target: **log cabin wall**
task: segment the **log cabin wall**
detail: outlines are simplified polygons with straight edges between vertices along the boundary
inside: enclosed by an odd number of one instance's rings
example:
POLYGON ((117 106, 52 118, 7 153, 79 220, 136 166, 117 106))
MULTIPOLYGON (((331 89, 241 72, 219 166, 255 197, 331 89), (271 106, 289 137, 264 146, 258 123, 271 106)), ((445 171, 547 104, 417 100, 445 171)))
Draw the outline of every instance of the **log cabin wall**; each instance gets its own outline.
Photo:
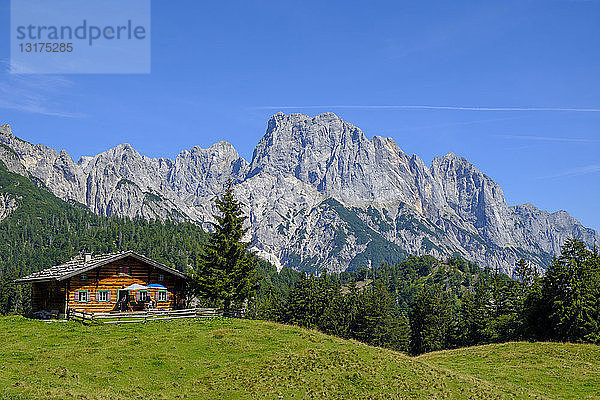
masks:
MULTIPOLYGON (((175 309, 183 297, 184 280, 165 271, 131 257, 125 258, 73 277, 69 279, 68 288, 68 308, 93 312, 107 312, 115 310, 118 298, 118 290, 135 283, 143 285, 154 284, 160 284, 166 287, 168 292, 168 302, 156 302, 157 309, 175 309), (108 301, 98 301, 96 295, 97 291, 106 291, 110 292, 108 301), (79 301, 79 291, 88 291, 88 302, 79 301), (121 267, 128 267, 130 273, 126 274, 121 272, 121 267), (159 280, 161 275, 164 280, 159 280)), ((148 293, 155 301, 157 289, 149 289, 148 293)))

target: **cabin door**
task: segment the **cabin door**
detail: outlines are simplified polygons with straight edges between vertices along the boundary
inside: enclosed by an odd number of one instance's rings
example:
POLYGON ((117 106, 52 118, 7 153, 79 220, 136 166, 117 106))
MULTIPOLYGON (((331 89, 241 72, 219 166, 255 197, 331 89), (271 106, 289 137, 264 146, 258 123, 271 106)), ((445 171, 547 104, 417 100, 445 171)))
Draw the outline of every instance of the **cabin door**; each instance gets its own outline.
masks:
POLYGON ((39 310, 48 310, 48 306, 50 294, 48 288, 46 284, 41 284, 43 285, 39 285, 40 294, 39 295, 40 301, 41 299, 39 306, 39 310))
POLYGON ((124 301, 128 300, 128 292, 127 290, 123 290, 119 289, 118 291, 118 295, 117 302, 124 301))
POLYGON ((127 304, 129 301, 129 293, 127 290, 123 290, 119 289, 118 291, 117 300, 117 307, 120 309, 117 311, 126 311, 127 309, 127 304))

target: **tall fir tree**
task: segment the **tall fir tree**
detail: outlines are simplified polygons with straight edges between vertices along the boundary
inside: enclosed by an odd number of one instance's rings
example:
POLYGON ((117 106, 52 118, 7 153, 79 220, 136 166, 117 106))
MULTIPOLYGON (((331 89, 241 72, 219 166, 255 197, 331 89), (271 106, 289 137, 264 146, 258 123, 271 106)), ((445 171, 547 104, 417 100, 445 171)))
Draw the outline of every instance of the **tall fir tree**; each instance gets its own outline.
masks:
POLYGON ((257 260, 254 254, 249 251, 249 243, 242 240, 248 229, 243 227, 246 217, 243 212, 241 205, 234 197, 232 180, 227 183, 225 192, 214 202, 220 214, 213 215, 216 221, 213 225, 214 230, 205 241, 197 261, 197 268, 191 273, 196 294, 203 298, 219 302, 225 311, 230 311, 233 306, 240 306, 250 297, 257 287, 257 279, 256 272, 257 260))
POLYGON ((598 310, 600 291, 600 275, 596 249, 592 251, 588 250, 582 241, 569 238, 561 248, 562 254, 553 260, 543 279, 543 294, 542 301, 546 304, 546 308, 549 312, 547 316, 551 325, 555 339, 566 341, 596 341, 600 339, 598 333, 600 322, 600 314, 598 310))
POLYGON ((408 351, 409 335, 410 328, 407 317, 398 318, 394 309, 394 300, 385 285, 381 280, 376 280, 373 285, 364 289, 360 294, 355 317, 351 327, 355 337, 359 340, 372 345, 390 348, 403 351, 408 351))
POLYGON ((415 297, 414 303, 409 315, 411 331, 411 349, 412 353, 417 354, 443 349, 447 347, 451 337, 451 325, 453 315, 451 305, 451 300, 448 295, 438 283, 433 285, 426 286, 419 291, 415 297))

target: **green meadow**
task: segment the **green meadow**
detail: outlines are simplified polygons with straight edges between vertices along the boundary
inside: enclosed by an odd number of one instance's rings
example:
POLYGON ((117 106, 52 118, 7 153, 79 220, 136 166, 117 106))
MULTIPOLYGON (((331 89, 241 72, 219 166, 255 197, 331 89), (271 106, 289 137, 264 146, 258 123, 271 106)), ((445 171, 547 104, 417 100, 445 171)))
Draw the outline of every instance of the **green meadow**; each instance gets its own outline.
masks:
POLYGON ((0 398, 15 399, 170 399, 174 398, 205 399, 319 399, 328 398, 385 399, 408 398, 492 399, 513 398, 600 398, 600 347, 592 345, 536 343, 513 343, 484 346, 426 354, 417 358, 308 330, 269 322, 233 319, 185 320, 115 326, 85 326, 75 322, 48 323, 19 317, 2 317, 0 321, 0 398))

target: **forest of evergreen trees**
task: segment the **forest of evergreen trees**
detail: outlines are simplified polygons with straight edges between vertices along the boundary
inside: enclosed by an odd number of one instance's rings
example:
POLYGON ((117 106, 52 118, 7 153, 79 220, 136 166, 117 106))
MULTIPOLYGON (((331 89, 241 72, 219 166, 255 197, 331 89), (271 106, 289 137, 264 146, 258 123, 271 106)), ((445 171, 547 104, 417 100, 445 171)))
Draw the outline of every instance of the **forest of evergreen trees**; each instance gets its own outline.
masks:
POLYGON ((356 339, 372 345, 386 347, 414 354, 465 346, 516 340, 543 340, 600 343, 600 259, 597 249, 590 250, 580 241, 568 240, 563 247, 561 255, 553 260, 543 277, 538 275, 535 269, 522 260, 517 264, 517 279, 484 269, 458 258, 452 258, 443 263, 430 256, 412 257, 394 266, 383 265, 374 269, 315 276, 284 269, 279 273, 262 271, 264 278, 252 307, 253 317, 312 328, 341 337, 356 339), (370 283, 359 290, 357 282, 370 283))

